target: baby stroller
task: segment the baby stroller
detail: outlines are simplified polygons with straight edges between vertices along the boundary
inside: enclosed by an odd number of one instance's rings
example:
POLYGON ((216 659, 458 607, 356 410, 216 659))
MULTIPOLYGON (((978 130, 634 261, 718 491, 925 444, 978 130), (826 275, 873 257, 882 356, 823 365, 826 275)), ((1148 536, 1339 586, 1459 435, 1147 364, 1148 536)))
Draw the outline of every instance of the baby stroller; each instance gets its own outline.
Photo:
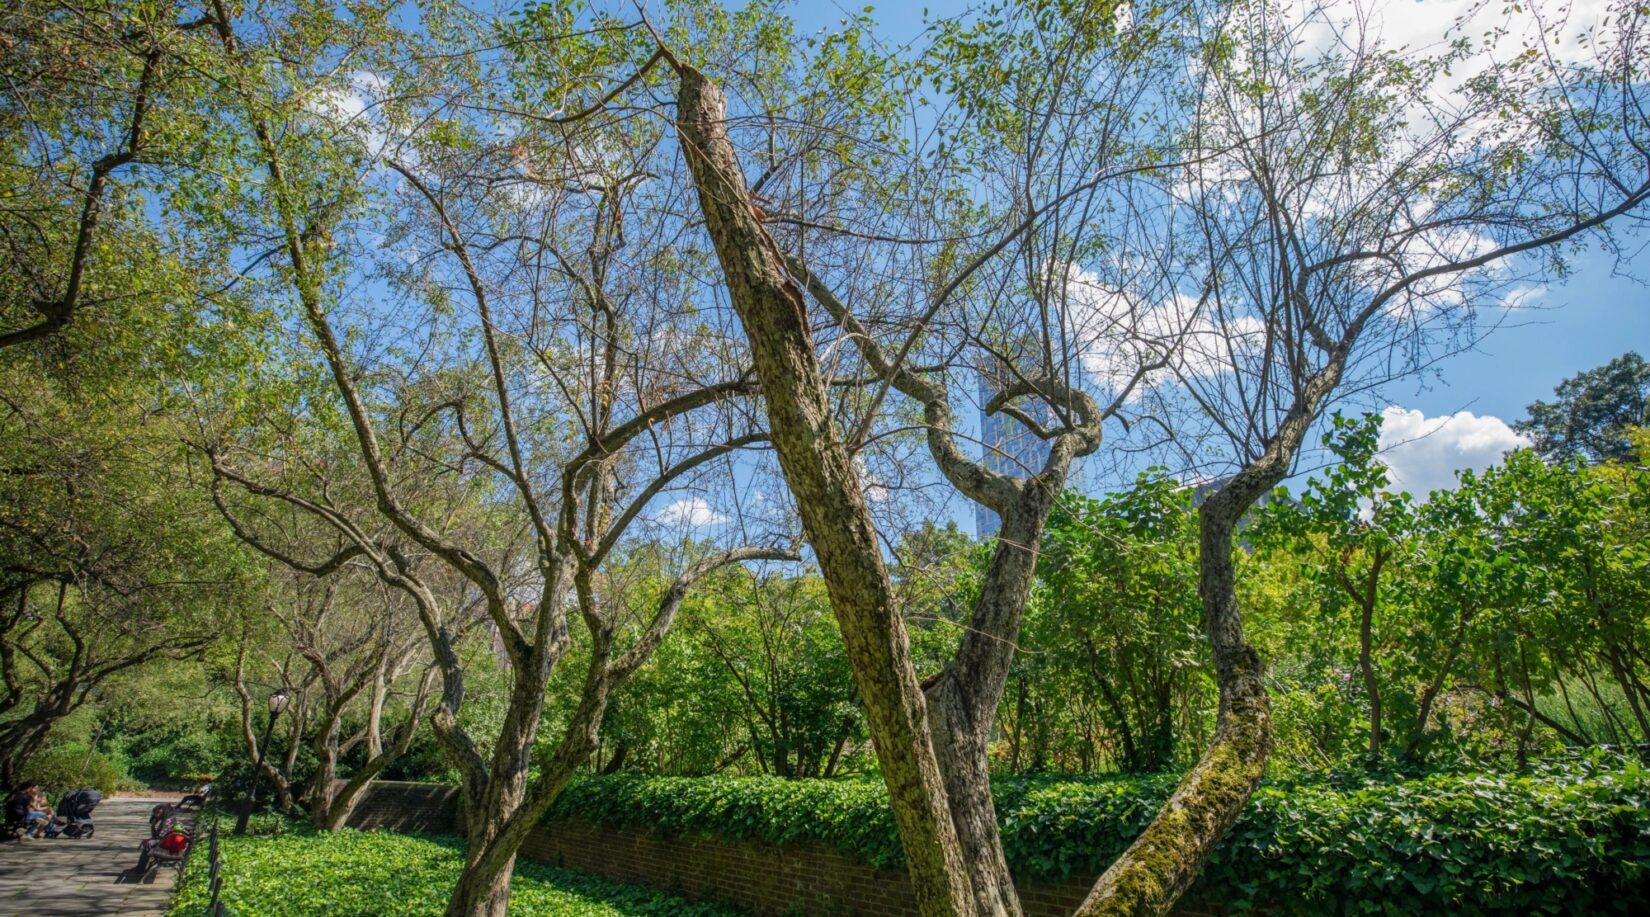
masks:
POLYGON ((84 788, 65 795, 59 802, 56 815, 65 819, 65 824, 58 830, 62 836, 71 838, 92 837, 95 831, 92 813, 101 800, 101 795, 96 789, 84 788))

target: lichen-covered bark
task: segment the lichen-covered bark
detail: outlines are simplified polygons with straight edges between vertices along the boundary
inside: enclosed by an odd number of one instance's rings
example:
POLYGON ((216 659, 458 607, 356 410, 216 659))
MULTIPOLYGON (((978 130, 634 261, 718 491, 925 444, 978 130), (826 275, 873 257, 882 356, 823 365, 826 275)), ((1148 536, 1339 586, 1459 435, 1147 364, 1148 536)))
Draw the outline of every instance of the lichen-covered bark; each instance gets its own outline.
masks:
POLYGON ((952 817, 967 860, 977 914, 1010 917, 1023 913, 1003 850, 990 783, 989 736, 1008 678, 1035 569, 1037 549, 1054 498, 1066 478, 1069 450, 1057 452, 1051 470, 1019 487, 1013 498, 1000 504, 1002 523, 997 548, 982 580, 981 592, 955 659, 927 688, 934 744, 944 777, 952 817))
MULTIPOLYGON (((450 917, 507 917, 510 887, 515 857, 513 853, 504 859, 500 867, 485 870, 477 868, 479 861, 467 857, 465 868, 454 888, 446 913, 450 917)), ((466 850, 478 850, 472 843, 466 850)))
POLYGON ((945 786, 950 813, 967 866, 974 914, 993 917, 1015 917, 1023 913, 1001 843, 990 781, 989 758, 989 735, 991 716, 980 721, 974 712, 979 706, 957 680, 943 676, 927 688, 933 744, 945 786))
POLYGON ((1237 518, 1253 501, 1242 499, 1242 488, 1229 485, 1210 497, 1200 510, 1201 548, 1200 590, 1221 698, 1213 742, 1144 832, 1102 876, 1076 913, 1081 917, 1167 914, 1196 878, 1207 859, 1244 808, 1260 780, 1271 748, 1272 728, 1260 657, 1244 639, 1236 595, 1233 533, 1237 518))
POLYGON ((446 917, 504 917, 509 900, 509 881, 519 843, 506 829, 519 815, 526 801, 533 747, 542 711, 545 684, 551 662, 544 663, 545 677, 539 679, 534 671, 514 672, 511 695, 505 718, 485 779, 480 787, 465 786, 466 842, 465 862, 446 911, 446 917))
POLYGON ((773 444, 789 486, 796 497, 805 533, 817 556, 840 627, 883 772, 921 913, 934 916, 970 913, 969 878, 929 736, 927 706, 911 661, 908 639, 882 559, 876 533, 847 449, 833 425, 828 395, 815 350, 801 289, 790 277, 777 247, 757 220, 725 126, 726 102, 719 88, 693 67, 674 62, 680 78, 677 125, 703 212, 734 305, 747 336, 766 405, 773 444))
POLYGON ((1076 913, 1078 917, 1167 914, 1193 881, 1252 795, 1261 778, 1271 750, 1272 727, 1261 659, 1244 637, 1236 589, 1234 533, 1241 517, 1265 494, 1283 480, 1320 405, 1340 380, 1347 351, 1336 350, 1324 368, 1304 380, 1295 399, 1262 453, 1206 498, 1199 510, 1200 542, 1199 592, 1219 690, 1217 725, 1211 744, 1150 825, 1106 871, 1076 913))
POLYGON ((594 749, 613 685, 604 665, 596 665, 587 676, 582 699, 556 751, 529 789, 526 770, 505 785, 508 792, 481 801, 492 808, 475 808, 466 800, 467 843, 464 870, 449 902, 447 917, 501 917, 507 908, 509 883, 519 848, 594 749))

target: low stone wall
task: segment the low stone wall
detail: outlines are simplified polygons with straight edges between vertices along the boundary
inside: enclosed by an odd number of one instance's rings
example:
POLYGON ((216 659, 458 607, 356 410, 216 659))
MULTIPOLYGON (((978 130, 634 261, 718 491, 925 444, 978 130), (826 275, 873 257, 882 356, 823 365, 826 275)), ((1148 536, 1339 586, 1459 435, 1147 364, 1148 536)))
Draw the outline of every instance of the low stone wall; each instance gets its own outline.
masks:
MULTIPOLYGON (((691 835, 661 836, 640 828, 614 828, 566 819, 549 821, 532 832, 520 852, 524 859, 594 873, 617 881, 660 888, 692 900, 710 899, 728 902, 761 917, 915 917, 917 910, 907 875, 901 870, 880 870, 817 843, 780 845, 691 835)), ((455 787, 418 783, 380 782, 373 784, 349 821, 352 827, 423 833, 457 832, 459 796, 455 787)), ((1069 917, 1093 884, 1095 876, 1077 876, 1062 884, 1021 885, 1020 894, 1027 917, 1069 917)), ((1177 914, 1194 917, 1208 912, 1181 909, 1177 914)))

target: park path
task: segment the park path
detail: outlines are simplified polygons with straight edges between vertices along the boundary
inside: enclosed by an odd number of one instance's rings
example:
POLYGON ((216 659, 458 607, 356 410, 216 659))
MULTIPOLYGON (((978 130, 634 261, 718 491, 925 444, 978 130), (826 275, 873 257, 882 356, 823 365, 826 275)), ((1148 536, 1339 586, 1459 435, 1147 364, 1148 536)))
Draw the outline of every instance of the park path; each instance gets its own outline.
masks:
POLYGON ((64 838, 0 842, 0 917, 93 917, 97 915, 120 915, 124 917, 157 917, 168 910, 177 876, 176 870, 162 869, 147 877, 133 876, 140 842, 148 837, 148 814, 157 800, 137 798, 107 798, 93 811, 96 830, 92 838, 64 838))

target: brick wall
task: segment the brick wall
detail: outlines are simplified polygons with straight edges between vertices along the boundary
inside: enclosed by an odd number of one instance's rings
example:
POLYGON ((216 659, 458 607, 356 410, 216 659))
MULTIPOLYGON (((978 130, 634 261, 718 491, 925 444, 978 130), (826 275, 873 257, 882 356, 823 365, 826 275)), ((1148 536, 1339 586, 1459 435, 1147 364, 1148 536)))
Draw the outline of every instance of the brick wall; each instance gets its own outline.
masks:
POLYGON ((370 785, 348 820, 348 826, 363 830, 381 829, 407 833, 461 833, 458 817, 458 787, 439 784, 396 781, 375 781, 370 785))
MULTIPOLYGON (((687 898, 725 901, 760 917, 915 917, 917 912, 907 876, 900 870, 878 870, 817 843, 779 845, 692 835, 660 836, 640 828, 610 828, 573 820, 554 820, 532 831, 520 854, 532 861, 595 873, 617 881, 665 889, 687 898)), ((456 832, 459 795, 454 787, 416 783, 375 782, 350 819, 351 827, 412 832, 456 832)), ((1093 884, 1095 876, 1079 876, 1060 884, 1022 885, 1019 890, 1027 917, 1069 917, 1093 884)), ((1197 917, 1208 912, 1178 909, 1181 917, 1197 917)))

